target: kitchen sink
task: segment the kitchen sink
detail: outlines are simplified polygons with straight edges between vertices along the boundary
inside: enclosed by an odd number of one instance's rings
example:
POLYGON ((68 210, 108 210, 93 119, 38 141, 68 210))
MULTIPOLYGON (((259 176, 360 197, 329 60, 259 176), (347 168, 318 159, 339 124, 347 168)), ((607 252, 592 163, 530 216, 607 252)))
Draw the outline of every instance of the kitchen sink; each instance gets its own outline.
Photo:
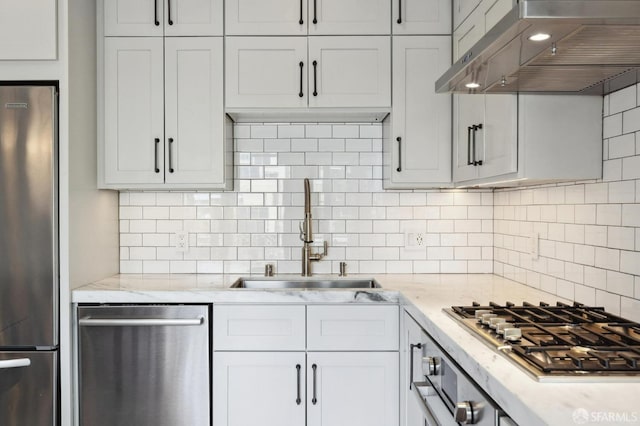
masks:
POLYGON ((313 279, 269 278, 239 278, 230 288, 261 289, 364 289, 381 288, 380 284, 373 279, 313 279))

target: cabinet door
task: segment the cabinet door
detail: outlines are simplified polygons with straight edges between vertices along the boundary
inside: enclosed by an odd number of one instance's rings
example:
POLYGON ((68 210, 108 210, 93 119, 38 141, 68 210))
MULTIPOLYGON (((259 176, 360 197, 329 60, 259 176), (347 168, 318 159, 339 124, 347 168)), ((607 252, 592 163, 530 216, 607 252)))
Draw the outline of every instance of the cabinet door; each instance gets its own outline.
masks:
POLYGON ((480 3, 480 0, 453 0, 453 25, 455 29, 467 18, 480 3))
POLYGON ((164 15, 164 0, 103 0, 104 20, 105 18, 104 27, 105 36, 162 36, 164 31, 163 29, 164 15))
POLYGON ((309 0, 309 35, 342 35, 365 34, 390 34, 390 10, 388 0, 309 0))
POLYGON ((417 345, 426 343, 423 337, 423 332, 419 325, 406 313, 404 313, 404 325, 402 337, 401 362, 400 372, 401 376, 401 398, 402 404, 401 415, 404 417, 400 420, 403 426, 424 426, 422 412, 412 392, 412 382, 424 381, 424 377, 422 374, 421 363, 423 355, 423 348, 417 345))
POLYGON ((224 179, 224 145, 222 137, 224 121, 223 90, 222 37, 174 37, 165 39, 165 129, 166 153, 165 174, 167 183, 222 184, 224 179))
POLYGON ((483 15, 481 10, 477 9, 453 32, 453 60, 456 61, 472 47, 484 34, 484 28, 483 15))
POLYGON ((449 0, 392 0, 392 29, 394 34, 426 34, 431 35, 442 34, 451 35, 451 5, 449 0))
POLYGON ((391 102, 391 60, 390 37, 378 36, 380 37, 309 37, 309 65, 308 69, 310 94, 309 101, 309 107, 389 107, 391 102))
POLYGON ((517 171, 517 157, 518 135, 517 123, 518 117, 518 95, 485 95, 485 116, 482 131, 485 135, 477 140, 482 140, 482 144, 476 147, 478 153, 484 163, 478 168, 479 178, 496 176, 517 171))
MULTIPOLYGON (((484 120, 484 95, 454 95, 453 152, 453 181, 458 182, 476 178, 478 174, 478 166, 472 164, 474 159, 473 132, 472 126, 482 124, 484 120)), ((475 132, 475 158, 477 162, 481 159, 484 131, 479 130, 475 132)))
MULTIPOLYGON (((168 0, 165 9, 165 36, 219 36, 223 35, 223 0, 168 0)), ((160 2, 165 0, 156 0, 160 2)))
POLYGON ((307 35, 307 0, 298 1, 292 0, 226 0, 225 5, 225 31, 227 35, 307 35))
POLYGON ((391 155, 391 181, 395 183, 404 183, 413 186, 428 183, 447 183, 451 181, 451 95, 435 94, 434 86, 435 80, 450 66, 451 48, 451 38, 446 36, 435 37, 394 37, 393 56, 393 111, 392 115, 393 131, 390 151, 391 155))
POLYGON ((56 0, 0 0, 0 60, 53 60, 57 58, 57 23, 56 0))
POLYGON ((300 37, 271 37, 267 38, 247 37, 225 37, 226 48, 225 65, 225 84, 226 108, 259 107, 307 107, 307 87, 306 68, 308 67, 306 50, 307 44, 306 38, 300 37))
POLYGON ((243 426, 247 425, 274 426, 299 426, 305 424, 305 352, 294 353, 280 352, 215 352, 213 358, 213 424, 217 426, 243 426))
POLYGON ((163 167, 164 163, 164 153, 162 142, 164 138, 163 59, 163 38, 105 38, 104 98, 105 106, 104 142, 105 184, 129 183, 162 183, 164 179, 163 167))
POLYGON ((307 426, 351 426, 356 425, 379 426, 397 426, 399 422, 399 405, 398 352, 356 352, 328 353, 308 352, 307 357, 307 426))

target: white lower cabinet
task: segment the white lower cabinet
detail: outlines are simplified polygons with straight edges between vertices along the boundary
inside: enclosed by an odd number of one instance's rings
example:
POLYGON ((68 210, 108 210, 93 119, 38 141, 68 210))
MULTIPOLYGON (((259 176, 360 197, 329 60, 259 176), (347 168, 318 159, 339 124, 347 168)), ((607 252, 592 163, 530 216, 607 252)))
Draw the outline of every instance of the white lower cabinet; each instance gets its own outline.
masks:
POLYGON ((422 374, 422 368, 423 346, 424 342, 422 328, 404 311, 401 340, 400 393, 402 403, 401 408, 401 426, 424 426, 424 416, 418 402, 413 394, 412 383, 424 381, 424 377, 422 374))
POLYGON ((356 425, 379 426, 399 426, 400 415, 398 334, 399 330, 399 307, 395 305, 362 304, 316 305, 249 305, 214 305, 213 362, 213 417, 215 426, 351 426, 356 425), (301 335, 300 328, 307 330, 301 335))
POLYGON ((351 426, 356 425, 379 426, 390 426, 397 425, 399 416, 398 373, 398 352, 309 352, 307 356, 307 426, 351 426))
POLYGON ((307 401, 304 386, 306 365, 304 352, 215 352, 213 358, 213 424, 217 426, 298 426, 305 425, 305 421, 307 401))

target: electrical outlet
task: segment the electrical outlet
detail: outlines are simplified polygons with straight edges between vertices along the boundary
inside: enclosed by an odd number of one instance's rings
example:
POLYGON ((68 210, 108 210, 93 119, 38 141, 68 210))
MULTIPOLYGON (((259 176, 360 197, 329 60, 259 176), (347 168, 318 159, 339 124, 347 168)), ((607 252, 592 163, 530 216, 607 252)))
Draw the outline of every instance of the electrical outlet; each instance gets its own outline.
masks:
POLYGON ((424 233, 415 231, 410 231, 405 233, 405 249, 412 250, 417 250, 425 247, 426 245, 424 233))
POLYGON ((188 235, 189 234, 185 231, 179 231, 175 233, 175 245, 176 251, 181 252, 187 252, 189 248, 188 235))
POLYGON ((530 249, 531 259, 536 261, 539 257, 539 234, 538 232, 534 232, 530 238, 530 249))

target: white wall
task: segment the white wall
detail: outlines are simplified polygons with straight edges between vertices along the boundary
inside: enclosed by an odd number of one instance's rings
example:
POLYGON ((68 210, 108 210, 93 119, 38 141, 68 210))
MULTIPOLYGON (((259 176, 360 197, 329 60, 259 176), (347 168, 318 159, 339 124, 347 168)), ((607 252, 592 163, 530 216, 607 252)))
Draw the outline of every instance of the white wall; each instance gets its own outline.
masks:
POLYGON ((273 263, 277 273, 300 273, 301 244, 297 223, 303 219, 303 178, 308 177, 312 183, 312 212, 315 222, 315 241, 319 246, 325 238, 329 243, 329 258, 313 265, 315 273, 337 273, 339 261, 346 261, 350 273, 445 273, 492 272, 493 240, 492 191, 382 191, 382 129, 380 124, 337 124, 239 124, 235 126, 236 183, 234 192, 123 192, 120 196, 120 272, 128 273, 263 273, 265 263, 273 263), (424 232, 425 247, 414 250, 405 250, 405 231, 411 229, 424 232), (173 233, 182 230, 189 232, 190 248, 187 253, 176 252, 173 233))
POLYGON ((603 140, 603 176, 601 180, 522 189, 496 191, 494 197, 495 237, 495 273, 552 293, 587 304, 597 304, 614 313, 640 321, 640 113, 640 86, 633 86, 604 97, 603 140), (540 235, 540 257, 534 260, 530 254, 530 237, 534 231, 540 235))

